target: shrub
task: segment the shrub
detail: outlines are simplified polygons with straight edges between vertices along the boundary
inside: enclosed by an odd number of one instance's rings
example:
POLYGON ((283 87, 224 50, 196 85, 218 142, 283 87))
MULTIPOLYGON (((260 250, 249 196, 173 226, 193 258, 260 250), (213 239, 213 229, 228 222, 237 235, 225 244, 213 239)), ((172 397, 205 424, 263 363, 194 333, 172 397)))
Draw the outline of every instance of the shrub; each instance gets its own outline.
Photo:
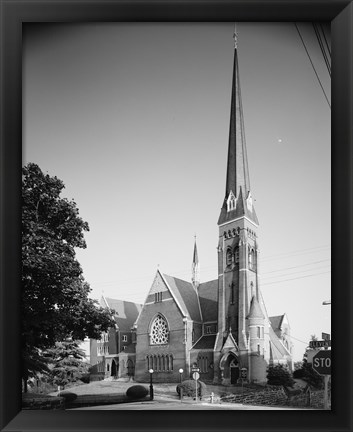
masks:
POLYGON ((148 393, 149 392, 147 388, 141 385, 135 385, 130 387, 129 387, 126 392, 127 397, 133 399, 140 399, 146 397, 148 393))
MULTIPOLYGON (((184 389, 183 390, 183 396, 186 396, 195 397, 196 393, 196 381, 194 380, 186 380, 182 382, 183 383, 177 385, 176 390, 178 395, 180 396, 180 388, 184 389)), ((203 382, 198 380, 197 383, 198 393, 198 397, 202 397, 206 392, 206 384, 203 382)))
POLYGON ((294 383, 294 381, 290 372, 288 368, 287 367, 280 364, 274 366, 270 366, 267 370, 267 381, 269 385, 275 385, 280 386, 280 385, 289 387, 293 387, 294 383))
POLYGON ((77 397, 77 394, 71 392, 66 391, 62 392, 61 392, 57 395, 64 398, 66 403, 70 403, 74 401, 77 397))

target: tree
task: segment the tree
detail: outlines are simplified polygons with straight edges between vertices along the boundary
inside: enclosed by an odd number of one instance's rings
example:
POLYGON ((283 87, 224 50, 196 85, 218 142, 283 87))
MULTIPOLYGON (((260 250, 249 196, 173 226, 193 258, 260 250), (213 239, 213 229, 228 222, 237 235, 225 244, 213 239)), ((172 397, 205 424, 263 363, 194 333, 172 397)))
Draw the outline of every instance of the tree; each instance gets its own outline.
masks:
POLYGON ((110 312, 99 307, 96 301, 88 298, 90 288, 82 275, 82 269, 75 256, 75 248, 85 248, 84 232, 89 230, 88 223, 80 218, 76 203, 60 196, 65 186, 61 180, 43 173, 37 164, 30 163, 22 169, 22 298, 21 306, 22 314, 23 370, 23 379, 26 383, 29 376, 38 371, 46 371, 41 359, 43 350, 53 347, 55 343, 71 337, 75 340, 82 340, 86 337, 99 338, 101 333, 114 324, 110 312))
POLYGON ((310 363, 305 359, 304 358, 301 368, 298 369, 294 371, 293 376, 294 378, 298 378, 302 379, 307 382, 310 386, 320 389, 323 387, 323 377, 321 376, 316 372, 314 370, 311 363, 310 363))
POLYGON ((267 383, 270 385, 280 385, 288 387, 292 387, 294 385, 294 381, 290 372, 288 368, 281 364, 280 364, 273 366, 274 365, 269 366, 267 370, 267 383))
POLYGON ((64 388, 67 384, 75 382, 81 378, 88 370, 89 365, 84 361, 85 355, 83 350, 79 348, 79 344, 77 341, 67 340, 62 342, 56 342, 54 347, 45 351, 43 354, 47 361, 49 366, 48 377, 47 379, 50 384, 61 386, 64 388))

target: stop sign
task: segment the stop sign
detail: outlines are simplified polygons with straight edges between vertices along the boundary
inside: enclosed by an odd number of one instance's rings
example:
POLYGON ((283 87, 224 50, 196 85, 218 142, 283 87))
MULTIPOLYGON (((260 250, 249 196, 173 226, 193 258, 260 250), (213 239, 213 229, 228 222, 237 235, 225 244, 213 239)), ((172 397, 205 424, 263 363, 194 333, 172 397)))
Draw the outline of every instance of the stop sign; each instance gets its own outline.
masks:
POLYGON ((318 374, 323 375, 331 375, 331 350, 320 350, 313 358, 313 368, 318 374))

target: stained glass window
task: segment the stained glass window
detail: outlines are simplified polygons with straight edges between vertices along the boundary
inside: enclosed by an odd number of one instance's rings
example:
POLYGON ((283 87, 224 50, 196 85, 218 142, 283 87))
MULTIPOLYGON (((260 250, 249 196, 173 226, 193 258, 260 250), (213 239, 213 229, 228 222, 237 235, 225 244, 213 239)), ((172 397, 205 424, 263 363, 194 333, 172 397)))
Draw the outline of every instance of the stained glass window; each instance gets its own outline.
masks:
POLYGON ((168 333, 169 335, 168 326, 166 321, 161 315, 157 315, 157 316, 154 320, 151 327, 151 344, 156 345, 163 344, 167 344, 168 342, 168 333))

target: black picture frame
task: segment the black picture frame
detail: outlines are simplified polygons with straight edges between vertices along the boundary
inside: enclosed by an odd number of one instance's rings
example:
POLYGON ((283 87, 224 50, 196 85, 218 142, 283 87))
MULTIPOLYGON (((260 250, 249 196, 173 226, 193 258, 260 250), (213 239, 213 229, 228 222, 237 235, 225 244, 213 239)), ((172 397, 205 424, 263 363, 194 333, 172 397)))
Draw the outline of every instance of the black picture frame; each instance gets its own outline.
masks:
POLYGON ((120 431, 163 430, 178 431, 279 430, 283 431, 308 430, 332 430, 349 431, 353 430, 352 413, 352 339, 352 211, 353 99, 353 1, 328 0, 302 1, 287 0, 209 1, 105 1, 93 0, 23 1, 1 0, 1 204, 1 260, 0 275, 1 279, 0 302, 1 313, 0 362, 0 429, 6 431, 30 430, 63 431, 85 430, 90 431, 116 430, 120 431), (187 21, 191 22, 210 21, 330 21, 332 30, 332 250, 333 254, 332 293, 333 364, 332 411, 258 411, 253 416, 247 411, 187 411, 179 415, 166 411, 139 411, 139 415, 134 415, 129 411, 69 411, 21 411, 20 339, 21 253, 21 223, 22 69, 22 22, 89 22, 142 21, 148 22, 169 21, 187 21))

